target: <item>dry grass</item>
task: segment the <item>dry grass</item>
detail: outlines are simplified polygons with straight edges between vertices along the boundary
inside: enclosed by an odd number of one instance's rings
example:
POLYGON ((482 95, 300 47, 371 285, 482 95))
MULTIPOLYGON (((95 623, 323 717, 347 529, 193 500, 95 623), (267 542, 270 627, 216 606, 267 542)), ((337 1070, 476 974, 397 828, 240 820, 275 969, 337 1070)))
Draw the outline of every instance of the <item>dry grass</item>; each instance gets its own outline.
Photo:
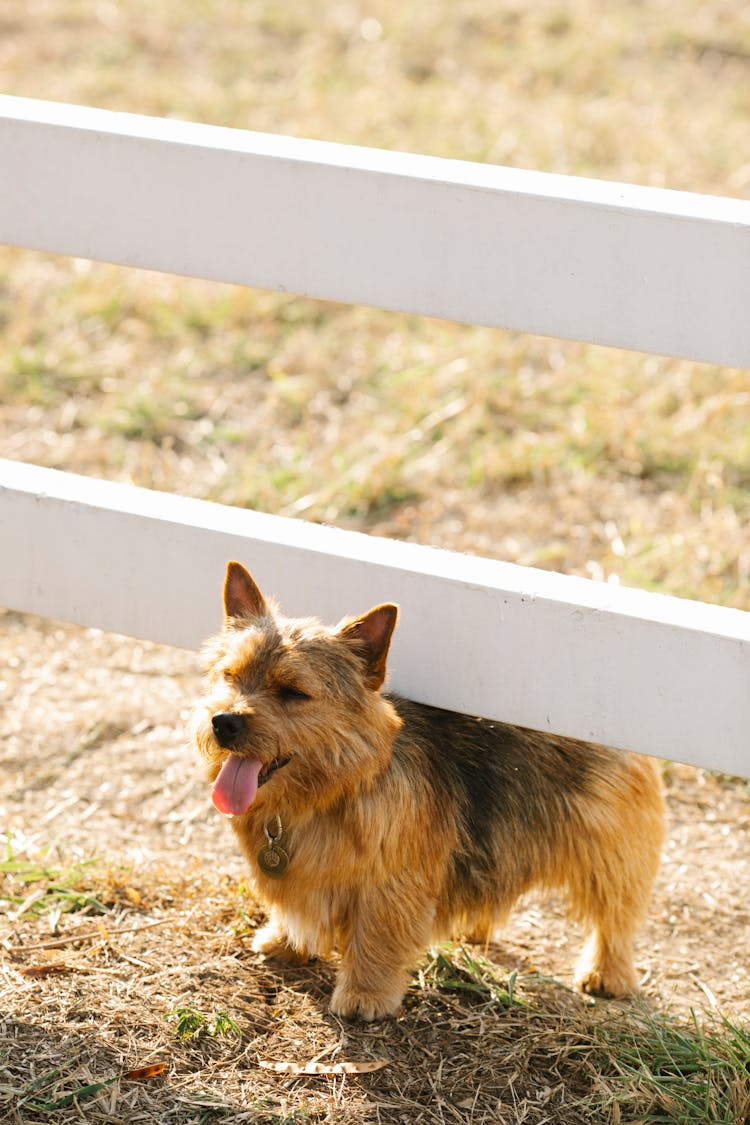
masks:
MULTIPOLYGON (((585 1004, 564 987, 579 936, 568 933, 558 905, 525 904, 487 966, 454 952, 416 977, 401 1018, 375 1027, 342 1026, 327 1013, 331 967, 285 972, 250 955, 248 938, 257 918, 222 826, 211 815, 181 723, 197 687, 194 660, 186 654, 6 614, 0 618, 0 797, 10 850, 4 861, 0 1113, 12 1122, 444 1122, 747 1121, 747 886, 750 795, 743 783, 669 766, 670 833, 652 915, 638 950, 649 1010, 585 1004), (260 1068, 259 1061, 309 1062, 388 1060, 373 1073, 279 1074, 260 1068), (703 1006, 734 1021, 692 1025, 688 1011, 703 1006), (153 1061, 167 1066, 151 1079, 125 1076, 153 1061)), ((0 252, 0 451, 5 456, 750 608, 749 373, 289 298, 6 250, 0 252)), ((429 6, 380 0, 303 7, 272 0, 126 0, 4 0, 0 13, 0 67, 6 92, 314 137, 746 197, 750 194, 750 8, 739 0, 679 0, 659 5, 464 0, 429 6)))
POLYGON ((96 924, 91 916, 66 918, 61 937, 32 942, 39 929, 17 917, 1 988, 11 1012, 0 1024, 0 1104, 11 1121, 263 1122, 565 1122, 644 1120, 742 1123, 750 1112, 750 1036, 731 1023, 720 1029, 674 1022, 645 1008, 627 1011, 618 1005, 595 1005, 537 974, 509 970, 461 947, 437 952, 416 977, 399 1017, 377 1025, 343 1024, 326 1011, 333 973, 328 965, 283 970, 248 953, 248 939, 256 919, 245 891, 228 881, 180 875, 167 866, 141 886, 124 871, 104 871, 80 885, 99 894, 107 914, 96 924), (685 1106, 707 1106, 705 1116, 678 1116, 685 1106))
MULTIPOLYGON (((8 251, 0 255, 0 427, 5 455, 212 498, 747 607, 749 447, 746 422, 750 391, 747 373, 381 313, 8 251)), ((158 9, 142 0, 91 5, 75 0, 6 0, 0 18, 0 62, 7 91, 275 131, 737 195, 750 195, 750 171, 745 142, 750 100, 750 18, 745 3, 685 0, 644 10, 626 2, 528 5, 472 0, 429 8, 394 3, 324 5, 314 11, 272 0, 183 0, 158 9)))
POLYGON ((644 1008, 586 1001, 569 989, 581 935, 567 925, 560 903, 524 902, 496 946, 439 953, 420 967, 399 1018, 376 1025, 343 1024, 327 1012, 335 967, 323 963, 296 970, 260 960, 249 947, 259 916, 230 832, 211 806, 186 734, 187 710, 198 683, 193 654, 5 613, 0 631, 7 703, 0 715, 0 804, 6 829, 0 857, 0 1118, 27 1125, 44 1121, 161 1122, 426 1122, 546 1122, 693 1121, 682 1113, 686 1098, 702 1097, 717 1107, 696 1120, 736 1125, 750 1092, 745 1024, 748 989, 747 905, 738 890, 747 882, 750 791, 736 782, 676 765, 665 771, 672 822, 651 913, 638 944, 637 964, 643 978, 644 1008), (302 1069, 313 1059, 322 1064, 387 1062, 374 1073, 276 1073, 260 1066, 271 1061, 302 1069), (157 1064, 165 1069, 150 1079, 127 1078, 134 1069, 157 1064), (702 1010, 698 1029, 690 1023, 690 1010, 702 1010), (723 1029, 719 1012, 733 1021, 723 1029))

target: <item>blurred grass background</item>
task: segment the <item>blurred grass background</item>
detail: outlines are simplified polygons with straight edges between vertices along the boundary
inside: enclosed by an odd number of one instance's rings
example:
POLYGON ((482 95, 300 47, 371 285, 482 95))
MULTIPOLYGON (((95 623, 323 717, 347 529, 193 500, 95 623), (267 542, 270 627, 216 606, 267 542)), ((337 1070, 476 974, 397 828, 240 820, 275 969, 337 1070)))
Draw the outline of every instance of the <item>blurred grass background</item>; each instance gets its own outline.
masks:
MULTIPOLYGON (((4 249, 0 251, 0 452, 3 456, 594 577, 750 608, 750 372, 653 357, 4 249)), ((4 92, 265 131, 750 198, 750 6, 742 0, 668 0, 521 4, 515 0, 457 0, 429 5, 381 0, 313 5, 275 0, 175 0, 160 6, 142 0, 4 0, 0 12, 0 83, 4 92)))
MULTIPOLYGON (((0 456, 750 608, 750 372, 338 305, 0 248, 0 456)), ((1 0, 0 89, 8 93, 307 137, 750 198, 750 6, 746 0, 536 0, 341 1, 313 5, 293 0, 1 0)), ((198 884, 183 871, 186 839, 197 855, 202 841, 210 823, 184 811, 204 804, 185 787, 183 736, 168 725, 192 690, 179 658, 141 645, 121 653, 109 638, 58 629, 43 635, 9 620, 7 699, 34 700, 35 724, 9 725, 11 812, 26 829, 65 834, 85 849, 106 830, 109 851, 126 853, 135 823, 140 843, 180 858, 179 880, 166 869, 126 885, 128 907, 142 904, 140 887, 167 887, 165 907, 181 924, 132 934, 122 947, 182 975, 139 975, 116 989, 107 973, 121 946, 77 954, 86 975, 61 974, 54 989, 21 991, 10 974, 12 1021, 5 1100, 25 1091, 34 1065, 69 1091, 83 1059, 95 1077, 111 1075, 133 1049, 166 1052, 180 1081, 139 1095, 145 1121, 216 1105, 232 1111, 269 1092, 233 1041, 216 1067, 218 1045, 179 1058, 164 1035, 167 994, 213 1005, 223 980, 250 1046, 268 1056, 311 1057, 342 1042, 307 1000, 270 977, 275 1007, 237 990, 237 969, 226 925, 249 908, 219 869, 198 884), (112 804, 99 805, 99 785, 112 767, 119 773, 112 804), (108 711, 113 681, 126 691, 108 711), (144 772, 143 745, 159 750, 144 772), (176 793, 167 818, 160 811, 172 786, 176 793), (208 960, 226 969, 206 977, 208 960), (109 763, 97 770, 92 747, 109 763)), ((664 1019, 623 1025, 626 1036, 606 1043, 588 1008, 559 1014, 550 991, 550 1019, 488 1021, 484 1012, 421 994, 416 1014, 383 1030, 386 1053, 412 1064, 377 1087, 401 1115, 430 1114, 424 1090, 455 1098, 475 1120, 497 1091, 530 1119, 606 1120, 745 1120, 747 1043, 730 1023, 719 1046, 697 1026, 688 1038, 664 1019), (460 1060, 472 1065, 462 1086, 460 1060)), ((743 787, 669 768, 672 834, 647 958, 649 989, 688 1006, 705 969, 722 1002, 739 1011, 747 990, 736 891, 743 847, 743 787)), ((561 922, 528 920, 515 938, 526 963, 529 926, 559 965, 561 922)), ((293 1092, 295 1119, 330 1119, 327 1087, 293 1092)), ((334 1114, 350 1121, 364 1113, 358 1087, 340 1085, 334 1114)), ((374 1050, 355 1029, 346 1033, 350 1049, 374 1050)), ((48 922, 28 908, 21 927, 48 922)), ((449 1104, 435 1097, 433 1120, 449 1104)))

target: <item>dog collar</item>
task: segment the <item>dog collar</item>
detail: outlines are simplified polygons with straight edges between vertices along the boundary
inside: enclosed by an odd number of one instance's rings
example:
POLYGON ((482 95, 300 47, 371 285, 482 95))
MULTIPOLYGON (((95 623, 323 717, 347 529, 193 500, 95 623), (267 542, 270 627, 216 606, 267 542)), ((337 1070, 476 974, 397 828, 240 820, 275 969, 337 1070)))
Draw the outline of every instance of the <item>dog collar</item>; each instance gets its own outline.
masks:
POLYGON ((264 832, 268 842, 260 848, 257 858, 260 869, 267 877, 275 879, 282 878, 286 873, 289 862, 288 854, 279 844, 283 831, 280 818, 277 813, 272 821, 264 823, 264 832))

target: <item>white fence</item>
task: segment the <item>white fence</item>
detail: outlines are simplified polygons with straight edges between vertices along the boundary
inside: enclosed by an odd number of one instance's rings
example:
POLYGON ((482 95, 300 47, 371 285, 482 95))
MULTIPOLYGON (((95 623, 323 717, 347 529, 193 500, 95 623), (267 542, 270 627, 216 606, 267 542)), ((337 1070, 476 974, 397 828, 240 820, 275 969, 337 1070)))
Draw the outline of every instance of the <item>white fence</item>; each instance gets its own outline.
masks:
MULTIPOLYGON (((750 368, 750 203, 252 133, 0 96, 0 243, 267 288, 750 368)), ((0 600, 5 606, 192 648, 218 624, 217 593, 227 558, 242 559, 290 613, 316 613, 328 621, 386 599, 401 602, 402 615, 393 650, 391 685, 408 696, 438 705, 750 776, 750 614, 317 526, 4 461, 0 463, 0 600)))

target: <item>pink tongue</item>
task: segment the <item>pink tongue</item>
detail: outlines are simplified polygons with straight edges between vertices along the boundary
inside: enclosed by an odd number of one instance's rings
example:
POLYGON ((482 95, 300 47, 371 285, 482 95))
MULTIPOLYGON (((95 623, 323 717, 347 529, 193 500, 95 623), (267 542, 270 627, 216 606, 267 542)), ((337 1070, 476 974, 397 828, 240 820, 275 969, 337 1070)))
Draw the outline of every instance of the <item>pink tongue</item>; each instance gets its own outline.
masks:
POLYGON ((255 798, 258 786, 258 778, 261 767, 260 761, 243 758, 230 753, 215 781, 212 791, 212 800, 217 809, 222 813, 238 816, 246 812, 255 798))

